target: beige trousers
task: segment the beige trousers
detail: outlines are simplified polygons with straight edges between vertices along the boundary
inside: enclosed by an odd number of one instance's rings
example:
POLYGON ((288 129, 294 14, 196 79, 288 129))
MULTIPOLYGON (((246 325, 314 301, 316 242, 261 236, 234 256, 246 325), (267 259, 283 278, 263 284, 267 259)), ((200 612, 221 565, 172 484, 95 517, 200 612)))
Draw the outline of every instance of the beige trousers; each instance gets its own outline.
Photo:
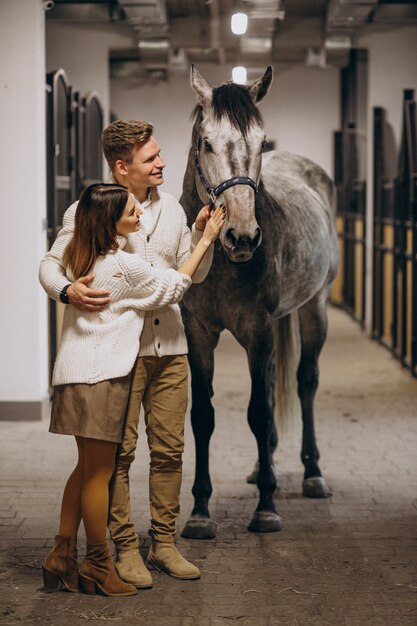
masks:
POLYGON ((129 475, 130 466, 135 457, 138 434, 139 412, 142 403, 144 408, 147 439, 150 452, 150 466, 149 483, 151 524, 150 535, 159 541, 173 542, 175 533, 175 525, 179 512, 180 491, 182 475, 182 455, 184 447, 184 424, 187 405, 188 379, 188 365, 186 355, 160 357, 139 357, 136 362, 132 374, 131 386, 122 441, 118 447, 115 471, 110 484, 110 494, 108 527, 112 538, 118 550, 129 550, 139 547, 139 540, 131 517, 129 475))

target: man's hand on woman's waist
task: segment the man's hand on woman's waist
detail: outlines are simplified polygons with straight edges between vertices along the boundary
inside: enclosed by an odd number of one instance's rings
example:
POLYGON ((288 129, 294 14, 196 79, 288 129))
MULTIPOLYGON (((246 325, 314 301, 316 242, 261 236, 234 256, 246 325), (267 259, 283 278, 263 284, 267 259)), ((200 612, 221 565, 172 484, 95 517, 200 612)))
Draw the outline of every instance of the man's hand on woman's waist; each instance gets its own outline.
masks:
POLYGON ((111 300, 109 291, 103 290, 96 290, 89 287, 95 277, 94 275, 89 275, 84 277, 81 277, 69 286, 66 293, 70 304, 74 306, 81 311, 94 312, 99 312, 105 309, 111 300))

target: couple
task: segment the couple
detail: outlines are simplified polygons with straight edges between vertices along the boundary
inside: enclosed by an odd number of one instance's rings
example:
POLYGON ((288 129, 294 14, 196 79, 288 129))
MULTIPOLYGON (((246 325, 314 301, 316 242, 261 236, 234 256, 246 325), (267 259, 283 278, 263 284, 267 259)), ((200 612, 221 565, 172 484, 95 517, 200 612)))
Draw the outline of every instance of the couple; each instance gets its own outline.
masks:
POLYGON ((191 283, 204 281, 211 265, 214 243, 224 223, 224 210, 220 206, 211 215, 208 205, 201 209, 190 233, 183 209, 171 195, 157 190, 163 182, 164 163, 150 123, 119 121, 112 122, 102 133, 104 154, 111 170, 111 183, 90 185, 65 213, 63 227, 51 249, 40 263, 40 281, 50 297, 66 304, 61 340, 53 375, 54 396, 52 405, 50 431, 75 436, 79 460, 66 484, 62 501, 59 532, 43 566, 44 587, 48 592, 64 588, 73 592, 102 593, 108 596, 135 595, 137 588, 152 588, 152 577, 139 554, 139 541, 130 515, 129 470, 135 454, 140 407, 143 403, 150 456, 150 474, 151 546, 146 564, 179 579, 197 579, 200 575, 198 568, 183 558, 174 545, 175 523, 178 515, 184 441, 184 421, 187 404, 187 344, 177 303, 191 283), (88 548, 83 562, 78 569, 76 538, 81 519, 85 528, 88 548), (107 525, 116 547, 116 563, 112 560, 107 542, 107 525))

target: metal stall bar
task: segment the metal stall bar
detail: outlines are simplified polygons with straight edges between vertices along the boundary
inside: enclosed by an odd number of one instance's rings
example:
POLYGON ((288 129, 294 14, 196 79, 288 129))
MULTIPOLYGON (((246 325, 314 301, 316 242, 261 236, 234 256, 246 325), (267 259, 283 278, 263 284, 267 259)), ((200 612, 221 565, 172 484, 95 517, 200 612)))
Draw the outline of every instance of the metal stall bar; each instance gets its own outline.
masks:
POLYGON ((415 184, 417 176, 417 137, 416 104, 413 90, 405 90, 404 95, 404 148, 401 152, 404 165, 402 169, 404 174, 403 179, 404 194, 406 198, 405 229, 405 247, 404 251, 406 271, 406 283, 404 287, 405 298, 404 305, 406 321, 406 337, 403 347, 407 367, 409 367, 413 375, 416 375, 415 346, 416 324, 417 324, 416 293, 417 284, 415 234, 416 227, 415 214, 415 184))
MULTIPOLYGON (((417 173, 414 169, 413 176, 413 186, 412 217, 412 310, 411 343, 411 371, 413 376, 417 377, 417 173)), ((414 137, 417 135, 414 131, 414 137)))
POLYGON ((415 168, 415 113, 414 90, 404 89, 402 136, 398 164, 398 174, 396 180, 396 199, 394 217, 395 231, 393 305, 394 309, 392 341, 392 348, 394 353, 404 366, 412 369, 412 361, 413 289, 413 277, 412 273, 413 265, 413 232, 412 209, 414 188, 413 179, 413 172, 415 168))
POLYGON ((374 183, 373 194, 374 215, 373 222, 373 279, 372 300, 373 304, 372 317, 372 335, 375 339, 382 340, 384 332, 384 250, 383 213, 383 205, 384 153, 384 135, 385 113, 384 109, 377 106, 374 110, 374 135, 373 154, 374 174, 373 179, 374 183))

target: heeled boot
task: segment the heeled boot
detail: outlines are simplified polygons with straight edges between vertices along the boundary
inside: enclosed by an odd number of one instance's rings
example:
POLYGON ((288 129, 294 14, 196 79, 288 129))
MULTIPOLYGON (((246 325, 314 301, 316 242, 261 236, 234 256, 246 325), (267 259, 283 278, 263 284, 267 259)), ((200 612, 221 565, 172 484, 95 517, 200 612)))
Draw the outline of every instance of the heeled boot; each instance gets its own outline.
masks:
POLYGON ((147 561, 147 565, 165 573, 177 579, 188 580, 196 579, 200 578, 200 569, 185 559, 179 552, 173 542, 162 542, 152 539, 147 561))
POLYGON ((68 536, 56 535, 54 546, 48 555, 42 567, 45 592, 53 592, 63 590, 67 590, 75 593, 79 591, 78 586, 78 575, 79 573, 77 559, 77 540, 76 536, 68 536))
POLYGON ((115 566, 106 540, 103 544, 87 545, 87 552, 84 560, 80 567, 79 573, 80 585, 81 590, 88 594, 94 594, 100 592, 106 596, 115 597, 131 596, 137 593, 136 587, 123 581, 116 572, 115 566))

